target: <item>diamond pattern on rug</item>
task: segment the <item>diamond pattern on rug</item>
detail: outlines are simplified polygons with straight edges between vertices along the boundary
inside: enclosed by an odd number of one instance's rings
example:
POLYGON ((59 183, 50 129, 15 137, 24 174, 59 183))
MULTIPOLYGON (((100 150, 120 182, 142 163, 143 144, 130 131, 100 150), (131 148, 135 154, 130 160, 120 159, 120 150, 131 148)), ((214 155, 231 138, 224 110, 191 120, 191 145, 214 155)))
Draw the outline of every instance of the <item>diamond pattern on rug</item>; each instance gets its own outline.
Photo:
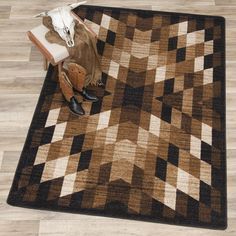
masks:
POLYGON ((26 145, 17 172, 9 198, 11 204, 18 198, 16 204, 42 208, 104 213, 108 215, 125 215, 160 221, 211 227, 225 227, 226 223, 225 167, 224 66, 224 23, 220 17, 190 15, 85 6, 81 6, 75 11, 98 36, 97 44, 102 66, 104 87, 91 88, 101 99, 96 103, 83 102, 86 116, 77 117, 70 113, 59 90, 56 72, 46 79, 46 88, 43 89, 26 145))

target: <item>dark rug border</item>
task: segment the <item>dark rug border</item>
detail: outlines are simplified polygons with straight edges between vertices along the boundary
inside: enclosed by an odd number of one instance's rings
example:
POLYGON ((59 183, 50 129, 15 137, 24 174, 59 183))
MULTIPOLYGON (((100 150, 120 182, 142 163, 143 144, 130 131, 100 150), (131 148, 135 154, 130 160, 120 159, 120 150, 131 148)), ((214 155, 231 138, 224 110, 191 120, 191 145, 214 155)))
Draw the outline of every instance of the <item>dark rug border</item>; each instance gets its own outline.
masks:
MULTIPOLYGON (((46 86, 48 85, 49 79, 55 71, 55 67, 50 64, 38 99, 38 100, 31 123, 29 127, 25 142, 18 162, 16 170, 9 193, 7 200, 7 204, 14 206, 22 207, 30 209, 43 210, 59 212, 90 215, 109 217, 131 220, 140 220, 150 222, 167 224, 179 226, 183 226, 199 228, 205 228, 213 230, 225 230, 227 227, 227 173, 226 168, 227 164, 226 145, 226 85, 225 87, 226 79, 226 47, 225 18, 221 16, 206 15, 174 12, 158 11, 137 9, 131 8, 111 7, 103 6, 87 5, 83 5, 79 7, 88 7, 93 9, 122 10, 133 11, 137 13, 140 12, 153 13, 157 13, 169 15, 178 17, 181 16, 192 16, 199 19, 204 19, 205 17, 212 18, 216 19, 220 21, 222 27, 222 31, 221 35, 223 44, 222 53, 223 69, 222 73, 223 73, 221 92, 224 105, 224 109, 222 112, 222 117, 224 124, 224 131, 223 135, 224 143, 224 159, 222 169, 225 174, 225 185, 222 197, 222 201, 223 205, 222 208, 224 211, 224 223, 215 225, 206 223, 196 222, 191 222, 191 218, 187 223, 186 219, 183 223, 182 219, 165 219, 156 217, 144 216, 128 214, 123 214, 107 212, 99 210, 87 209, 74 209, 51 205, 37 205, 20 201, 14 193, 17 189, 18 177, 19 171, 24 165, 26 160, 24 158, 27 152, 32 139, 32 135, 31 131, 34 126, 35 120, 39 119, 39 113, 43 104, 44 98, 45 98, 44 93, 46 86)), ((53 85, 55 90, 56 87, 56 83, 53 85)))
POLYGON ((147 9, 140 9, 123 7, 119 7, 113 6, 115 7, 105 6, 101 6, 93 5, 83 4, 72 10, 75 11, 80 8, 88 7, 92 9, 101 10, 105 10, 103 9, 110 10, 122 10, 133 11, 137 13, 142 13, 146 12, 148 14, 152 13, 156 13, 169 16, 169 15, 177 17, 182 16, 191 16, 195 17, 199 19, 203 19, 207 17, 208 18, 212 18, 220 20, 223 24, 221 25, 225 27, 225 21, 226 21, 225 17, 218 15, 212 15, 200 14, 188 13, 178 12, 166 11, 162 11, 147 9))

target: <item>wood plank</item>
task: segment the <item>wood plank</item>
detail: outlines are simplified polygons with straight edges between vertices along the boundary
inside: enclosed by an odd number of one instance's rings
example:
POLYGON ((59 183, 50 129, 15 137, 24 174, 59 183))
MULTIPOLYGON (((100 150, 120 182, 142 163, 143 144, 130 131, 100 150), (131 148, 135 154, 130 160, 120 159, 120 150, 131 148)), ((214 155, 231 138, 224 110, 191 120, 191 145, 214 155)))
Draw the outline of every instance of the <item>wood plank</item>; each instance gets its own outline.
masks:
POLYGON ((200 14, 219 15, 226 17, 227 67, 227 133, 228 203, 229 227, 224 231, 218 231, 189 227, 183 227, 165 224, 157 224, 145 222, 85 215, 27 209, 7 205, 6 200, 20 155, 38 98, 46 72, 44 71, 40 53, 33 47, 26 36, 26 31, 36 26, 41 22, 41 18, 35 19, 33 15, 45 10, 72 2, 69 0, 50 1, 46 0, 34 0, 33 4, 29 4, 29 0, 0 0, 0 66, 1 70, 0 77, 0 213, 0 235, 38 235, 42 236, 49 235, 94 235, 117 235, 124 236, 133 235, 137 236, 160 235, 188 235, 195 236, 202 235, 227 236, 236 235, 236 173, 235 150, 236 130, 236 115, 235 100, 236 92, 235 73, 236 61, 235 57, 236 51, 236 32, 235 27, 236 0, 171 0, 167 1, 159 0, 129 0, 125 1, 117 0, 89 0, 88 4, 96 5, 125 7, 200 14))
POLYGON ((5 235, 12 236, 20 236, 24 235, 31 236, 37 236, 38 234, 39 225, 39 221, 32 220, 24 221, 26 220, 14 221, 10 220, 6 220, 4 221, 0 221, 0 226, 1 230, 0 232, 0 236, 7 236, 5 235))

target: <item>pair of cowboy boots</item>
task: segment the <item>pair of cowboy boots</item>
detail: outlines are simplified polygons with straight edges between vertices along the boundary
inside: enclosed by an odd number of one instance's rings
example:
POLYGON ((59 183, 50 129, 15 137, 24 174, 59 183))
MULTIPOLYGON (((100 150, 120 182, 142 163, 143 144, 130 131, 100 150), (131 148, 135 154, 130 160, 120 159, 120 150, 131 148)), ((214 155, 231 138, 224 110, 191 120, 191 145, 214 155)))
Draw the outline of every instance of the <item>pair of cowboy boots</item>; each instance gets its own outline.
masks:
POLYGON ((81 66, 75 63, 69 63, 68 66, 68 77, 67 75, 64 71, 60 73, 59 78, 60 87, 63 95, 67 102, 68 102, 70 111, 75 114, 78 115, 82 115, 86 114, 82 106, 78 101, 75 95, 74 90, 75 90, 82 96, 84 100, 87 100, 93 102, 99 101, 97 97, 88 93, 84 87, 84 84, 86 76, 86 69, 81 66))

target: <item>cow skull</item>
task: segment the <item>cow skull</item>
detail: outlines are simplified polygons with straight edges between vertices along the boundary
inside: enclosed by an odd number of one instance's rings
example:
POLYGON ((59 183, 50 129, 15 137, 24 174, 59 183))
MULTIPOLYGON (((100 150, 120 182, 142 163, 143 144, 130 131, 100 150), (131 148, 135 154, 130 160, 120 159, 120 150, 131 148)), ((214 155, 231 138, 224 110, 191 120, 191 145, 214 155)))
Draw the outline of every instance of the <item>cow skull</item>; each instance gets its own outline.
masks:
POLYGON ((86 1, 82 2, 76 3, 61 7, 56 8, 52 10, 43 12, 35 16, 36 17, 50 16, 52 20, 53 28, 66 43, 68 47, 73 47, 74 45, 74 28, 75 24, 73 16, 71 14, 71 10, 77 7, 78 6, 86 3, 86 1))

